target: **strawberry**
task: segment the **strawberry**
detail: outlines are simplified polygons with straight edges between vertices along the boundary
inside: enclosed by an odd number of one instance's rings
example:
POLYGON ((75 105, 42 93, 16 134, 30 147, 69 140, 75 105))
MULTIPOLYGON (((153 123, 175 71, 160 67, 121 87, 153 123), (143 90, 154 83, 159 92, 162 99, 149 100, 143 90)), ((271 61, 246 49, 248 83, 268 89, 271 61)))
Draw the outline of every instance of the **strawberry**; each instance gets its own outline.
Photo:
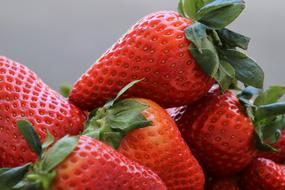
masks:
POLYGON ((213 179, 211 180, 213 181, 210 181, 206 188, 208 190, 240 190, 240 186, 239 188, 237 181, 235 179, 231 178, 227 177, 229 178, 213 179))
MULTIPOLYGON (((160 178, 164 181, 168 190, 177 189, 185 189, 202 190, 204 187, 204 174, 199 164, 183 139, 174 121, 162 107, 150 100, 138 98, 120 100, 116 99, 108 103, 103 107, 99 108, 92 114, 86 126, 86 130, 82 134, 96 138, 112 146, 128 158, 137 162, 149 168, 153 171, 158 174, 160 178)), ((119 94, 123 94, 122 90, 119 94)))
POLYGON ((97 107, 102 105, 116 95, 121 88, 130 82, 137 79, 146 78, 143 82, 139 84, 137 88, 131 90, 125 94, 125 97, 138 97, 150 99, 165 107, 180 106, 192 103, 206 94, 216 80, 224 90, 237 80, 241 81, 246 84, 258 87, 262 87, 263 79, 263 72, 254 61, 236 49, 237 46, 246 50, 250 39, 246 37, 223 28, 230 23, 240 14, 244 7, 243 0, 238 0, 232 3, 225 0, 216 0, 212 3, 204 4, 199 0, 199 6, 194 7, 189 0, 181 0, 179 8, 180 16, 177 12, 171 11, 164 11, 151 14, 143 18, 137 23, 105 53, 90 68, 73 86, 69 99, 76 105, 84 110, 92 110, 97 107), (208 18, 213 12, 217 13, 215 19, 208 18), (224 16, 220 18, 219 14, 224 16))
POLYGON ((39 156, 40 159, 34 164, 28 164, 18 168, 11 169, 1 174, 0 185, 1 189, 47 189, 56 190, 69 189, 80 190, 84 189, 105 190, 113 189, 122 190, 136 189, 149 190, 166 190, 165 186, 158 176, 150 170, 128 159, 110 147, 92 138, 84 136, 79 137, 75 136, 66 136, 60 140, 47 150, 43 147, 52 143, 49 136, 47 141, 41 146, 39 138, 31 125, 25 121, 19 121, 19 126, 22 133, 33 150, 37 150, 41 149, 41 151, 35 151, 39 156))
POLYGON ((215 89, 196 103, 189 107, 179 122, 180 129, 184 138, 187 142, 194 154, 208 172, 213 176, 222 176, 224 177, 238 173, 243 169, 254 159, 257 154, 258 150, 273 151, 277 151, 272 146, 278 139, 278 137, 285 125, 285 103, 274 103, 284 94, 284 87, 275 86, 262 93, 257 89, 249 87, 237 96, 229 90, 222 94, 219 89, 215 89), (255 94, 259 94, 252 104, 255 94))
POLYGON ((26 67, 5 57, 0 57, 0 163, 0 167, 12 167, 21 165, 36 160, 36 155, 29 150, 28 146, 20 134, 16 126, 16 120, 21 119, 26 119, 31 121, 37 132, 43 141, 44 140, 48 129, 57 139, 68 134, 74 135, 80 133, 82 130, 87 116, 80 110, 58 94, 41 81, 35 73, 26 67))
POLYGON ((284 165, 280 165, 268 159, 262 158, 256 158, 251 164, 249 168, 248 168, 243 176, 242 184, 244 189, 247 190, 284 190, 285 188, 285 167, 284 165))
POLYGON ((284 163, 285 161, 285 132, 284 130, 281 134, 280 139, 279 137, 278 141, 272 146, 278 150, 278 152, 260 152, 258 153, 258 157, 266 158, 276 162, 279 163, 284 163))

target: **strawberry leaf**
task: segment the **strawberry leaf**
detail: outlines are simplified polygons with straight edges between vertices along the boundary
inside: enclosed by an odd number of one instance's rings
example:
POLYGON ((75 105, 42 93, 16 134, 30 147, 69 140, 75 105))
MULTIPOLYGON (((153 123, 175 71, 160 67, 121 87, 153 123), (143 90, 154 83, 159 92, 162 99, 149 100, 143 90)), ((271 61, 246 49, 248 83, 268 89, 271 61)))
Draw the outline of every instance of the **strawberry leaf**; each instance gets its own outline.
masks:
POLYGON ((180 14, 181 15, 186 18, 190 18, 195 19, 196 17, 197 12, 204 6, 208 3, 214 1, 212 0, 180 0, 179 3, 178 7, 178 11, 180 14))
POLYGON ((256 106, 270 104, 278 101, 285 93, 285 87, 281 86, 271 86, 269 89, 259 95, 255 100, 254 105, 258 105, 256 106))
POLYGON ((54 141, 54 138, 52 134, 48 131, 47 130, 47 134, 45 140, 42 145, 42 148, 44 152, 54 141))
POLYGON ((61 95, 67 98, 69 95, 71 91, 72 87, 69 85, 64 84, 60 86, 60 91, 59 91, 61 95))
POLYGON ((235 70, 237 79, 243 83, 248 86, 252 86, 258 88, 262 88, 263 86, 264 77, 264 73, 262 69, 256 64, 256 62, 243 53, 236 50, 232 50, 228 49, 229 50, 223 50, 222 53, 223 54, 225 59, 232 65, 235 70))
POLYGON ((29 170, 31 166, 31 163, 28 163, 22 166, 9 169, 2 169, 0 175, 0 189, 3 190, 9 190, 13 189, 14 186, 22 180, 29 170))
POLYGON ((42 151, 42 147, 40 139, 37 133, 30 122, 23 120, 19 120, 16 122, 19 130, 29 146, 39 157, 41 157, 42 151))
POLYGON ((43 165, 43 169, 46 173, 50 172, 68 156, 74 149, 77 145, 79 138, 80 137, 74 137, 66 136, 56 142, 47 152, 45 155, 45 156, 42 161, 43 165))
POLYGON ((97 139, 115 148, 118 148, 120 144, 122 138, 131 131, 140 128, 146 127, 151 125, 151 121, 148 121, 141 113, 149 107, 144 104, 140 103, 135 100, 131 99, 127 99, 120 101, 116 102, 113 106, 107 109, 104 107, 98 109, 96 115, 87 122, 83 135, 89 136, 93 138, 97 139))
POLYGON ((105 108, 107 109, 113 106, 116 101, 128 90, 134 86, 136 84, 144 80, 145 79, 141 79, 139 80, 135 80, 131 82, 121 89, 115 98, 104 105, 105 108))
POLYGON ((225 48, 228 49, 232 49, 238 47, 242 49, 247 50, 248 49, 249 41, 250 43, 250 38, 241 34, 235 32, 228 29, 220 29, 222 30, 217 30, 217 32, 222 42, 222 44, 226 46, 225 48))
POLYGON ((208 3, 197 12, 196 17, 197 21, 206 25, 214 29, 220 29, 224 28, 234 21, 241 13, 245 7, 244 1, 240 0, 215 0, 215 1, 208 3))

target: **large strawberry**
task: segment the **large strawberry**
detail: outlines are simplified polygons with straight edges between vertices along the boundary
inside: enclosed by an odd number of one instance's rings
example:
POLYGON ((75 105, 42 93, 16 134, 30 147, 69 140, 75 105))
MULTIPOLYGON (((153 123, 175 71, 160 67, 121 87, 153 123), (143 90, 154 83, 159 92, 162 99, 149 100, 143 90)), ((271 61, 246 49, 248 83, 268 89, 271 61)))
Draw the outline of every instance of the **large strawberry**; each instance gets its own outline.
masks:
MULTIPOLYGON (((91 113, 90 119, 87 124, 84 134, 101 140, 112 146, 128 158, 137 162, 149 168, 153 171, 157 173, 164 182, 169 190, 176 189, 183 189, 202 190, 204 186, 204 175, 202 169, 183 139, 174 121, 162 107, 150 100, 136 98, 130 99, 118 100, 118 95, 116 99, 108 103, 103 107, 96 109, 94 113, 91 113)), ((125 88, 118 94, 121 94, 127 89, 125 88)))
POLYGON ((64 136, 67 134, 78 134, 83 128, 86 117, 85 114, 76 107, 68 102, 67 100, 51 89, 39 79, 37 75, 28 68, 5 57, 0 57, 0 163, 0 167, 12 167, 21 165, 36 159, 36 155, 31 152, 23 138, 21 136, 16 126, 16 120, 21 119, 26 119, 32 122, 41 139, 45 138, 47 130, 54 135, 56 139, 64 136))
POLYGON ((284 190, 285 188, 285 167, 284 165, 280 165, 270 160, 263 158, 258 158, 252 162, 250 166, 243 175, 242 185, 244 189, 245 190, 284 190))
POLYGON ((33 164, 27 164, 18 168, 6 169, 0 169, 0 190, 16 189, 27 190, 34 189, 45 190, 49 189, 54 190, 70 189, 77 190, 89 189, 98 190, 109 190, 113 189, 120 190, 166 190, 165 186, 158 176, 150 170, 128 159, 110 147, 92 138, 84 136, 79 137, 77 136, 66 136, 58 141, 50 148, 46 150, 52 142, 52 136, 47 136, 45 143, 41 145, 40 140, 33 128, 27 121, 18 121, 19 126, 22 133, 32 149, 38 154, 39 159, 33 164))
POLYGON ((235 174, 243 169, 253 160, 257 153, 257 150, 272 151, 279 151, 270 146, 277 141, 285 124, 285 103, 275 103, 283 94, 283 87, 274 86, 261 94, 258 90, 251 87, 246 88, 237 98, 234 93, 227 91, 222 95, 218 89, 210 91, 208 95, 189 107, 179 122, 182 134, 196 157, 210 174, 214 176, 226 176, 235 174), (251 98, 260 93, 253 103, 251 98))
POLYGON ((151 14, 143 18, 136 24, 111 48, 100 58, 91 67, 74 85, 69 98, 76 105, 85 110, 90 110, 102 105, 108 100, 115 96, 118 91, 129 82, 137 79, 146 78, 143 82, 139 84, 137 88, 131 90, 125 94, 125 97, 138 97, 150 99, 165 107, 179 106, 192 103, 205 95, 216 80, 221 86, 222 90, 226 89, 238 80, 248 85, 258 87, 262 87, 263 81, 263 72, 254 61, 238 50, 237 48, 247 49, 249 38, 224 28, 230 23, 240 14, 244 7, 244 2, 240 0, 227 1, 227 0, 204 1, 198 0, 181 0, 179 6, 180 16, 177 12, 171 11, 164 11, 151 14))

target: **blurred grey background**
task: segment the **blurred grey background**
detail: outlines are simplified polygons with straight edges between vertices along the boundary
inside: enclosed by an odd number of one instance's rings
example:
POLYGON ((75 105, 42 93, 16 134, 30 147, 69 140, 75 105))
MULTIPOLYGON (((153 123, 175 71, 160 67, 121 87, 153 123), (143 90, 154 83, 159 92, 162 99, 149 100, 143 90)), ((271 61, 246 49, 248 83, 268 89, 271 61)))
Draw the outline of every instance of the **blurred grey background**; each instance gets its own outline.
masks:
MULTIPOLYGON (((37 0, 0 0, 0 55, 4 55, 24 64, 28 66, 32 69, 48 84, 56 90, 61 83, 72 83, 107 49, 133 24, 140 18, 152 12, 162 10, 176 10, 178 0, 145 0, 141 1, 127 0, 52 0, 41 1, 37 0)), ((246 0, 247 4, 247 8, 241 16, 231 27, 233 29, 249 36, 253 39, 248 53, 252 57, 263 67, 266 73, 266 87, 269 84, 281 84, 285 85, 285 63, 284 61, 285 53, 283 44, 285 44, 285 0, 246 0)))

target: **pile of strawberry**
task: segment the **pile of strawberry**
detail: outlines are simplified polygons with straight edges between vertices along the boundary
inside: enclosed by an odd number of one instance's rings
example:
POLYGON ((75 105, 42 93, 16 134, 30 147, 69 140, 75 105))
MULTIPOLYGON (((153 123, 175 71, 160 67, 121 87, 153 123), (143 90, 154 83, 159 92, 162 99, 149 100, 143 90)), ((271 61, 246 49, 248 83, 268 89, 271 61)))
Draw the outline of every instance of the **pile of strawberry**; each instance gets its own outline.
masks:
POLYGON ((68 98, 64 97, 51 89, 39 79, 35 73, 25 66, 4 57, 0 58, 0 190, 40 190, 44 189, 61 190, 181 190, 240 190, 285 190, 285 130, 285 102, 278 102, 285 92, 285 87, 273 86, 263 91, 264 72, 254 61, 245 54, 250 38, 225 28, 238 17, 245 7, 243 0, 180 0, 178 12, 164 11, 151 14, 140 20, 79 79, 70 90, 66 87, 63 92, 68 98))

